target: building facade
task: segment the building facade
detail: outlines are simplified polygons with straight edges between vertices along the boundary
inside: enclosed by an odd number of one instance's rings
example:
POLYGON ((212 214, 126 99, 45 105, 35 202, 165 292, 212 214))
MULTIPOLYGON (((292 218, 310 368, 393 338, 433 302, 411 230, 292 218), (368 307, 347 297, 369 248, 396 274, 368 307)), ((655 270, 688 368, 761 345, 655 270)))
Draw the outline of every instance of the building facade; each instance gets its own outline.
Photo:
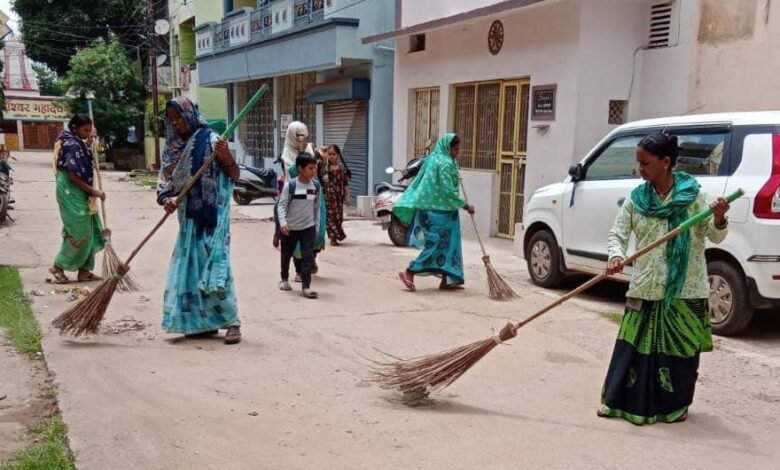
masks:
POLYGON ((69 119, 68 111, 56 101, 56 97, 41 96, 31 61, 26 56, 24 43, 12 37, 6 40, 4 49, 0 50, 3 60, 3 85, 5 93, 5 107, 3 111, 2 132, 6 147, 10 150, 53 150, 57 138, 69 119))
POLYGON ((281 152, 287 124, 294 120, 303 121, 309 128, 311 141, 317 145, 338 144, 353 175, 350 185, 353 196, 369 195, 373 184, 387 178, 383 169, 392 164, 392 106, 394 48, 361 43, 362 37, 390 29, 395 23, 395 4, 378 0, 260 0, 255 3, 224 1, 227 13, 221 21, 204 23, 196 28, 196 59, 200 85, 227 90, 228 114, 233 117, 261 85, 268 84, 270 92, 239 127, 235 137, 237 150, 244 162, 258 166, 271 164, 281 152))
POLYGON ((779 44, 780 10, 763 1, 659 0, 430 0, 424 1, 398 0, 400 24, 394 30, 362 39, 366 44, 394 42, 397 49, 394 88, 394 139, 393 156, 395 167, 424 152, 425 142, 448 130, 459 133, 463 143, 459 159, 467 192, 479 209, 477 223, 483 232, 511 239, 522 218, 525 201, 539 187, 565 179, 569 165, 582 159, 590 148, 615 127, 630 120, 696 112, 780 109, 780 90, 771 83, 778 71, 778 61, 772 53, 779 44), (754 72, 769 67, 774 73, 754 72))

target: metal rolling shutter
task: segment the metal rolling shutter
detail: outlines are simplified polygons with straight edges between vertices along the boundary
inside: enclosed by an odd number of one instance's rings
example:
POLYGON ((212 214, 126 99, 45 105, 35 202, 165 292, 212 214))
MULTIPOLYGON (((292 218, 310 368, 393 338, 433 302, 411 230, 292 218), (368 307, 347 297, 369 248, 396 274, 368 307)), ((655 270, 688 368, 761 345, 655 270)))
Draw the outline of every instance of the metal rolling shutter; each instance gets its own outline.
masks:
POLYGON ((368 195, 368 101, 352 101, 348 102, 329 102, 324 105, 324 145, 338 144, 342 151, 343 157, 352 174, 349 186, 353 197, 368 195))

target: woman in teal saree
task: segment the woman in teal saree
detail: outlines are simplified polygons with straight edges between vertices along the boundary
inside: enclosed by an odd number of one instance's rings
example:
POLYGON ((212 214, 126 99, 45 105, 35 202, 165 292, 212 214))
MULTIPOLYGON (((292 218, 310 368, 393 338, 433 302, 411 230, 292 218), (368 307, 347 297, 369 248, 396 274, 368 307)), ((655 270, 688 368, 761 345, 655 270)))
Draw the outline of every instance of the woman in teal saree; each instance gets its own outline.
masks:
POLYGON ((440 138, 433 153, 426 158, 420 171, 394 207, 393 214, 409 227, 408 234, 410 246, 414 246, 422 250, 419 256, 409 264, 406 270, 397 274, 407 290, 415 291, 414 277, 418 275, 423 276, 435 276, 441 278, 440 290, 462 289, 465 282, 463 269, 462 246, 458 210, 463 209, 474 215, 474 208, 466 203, 460 196, 460 178, 458 166, 455 160, 460 151, 460 139, 456 134, 450 133, 440 138))
POLYGON ((239 175, 238 168, 229 151, 226 142, 210 129, 191 101, 183 97, 178 97, 166 103, 167 139, 157 191, 158 201, 168 213, 177 212, 180 228, 170 265, 164 294, 163 315, 163 328, 170 333, 182 333, 189 337, 213 336, 221 329, 226 329, 225 344, 236 344, 241 341, 240 323, 230 256, 230 204, 234 181, 239 175), (177 208, 176 197, 209 156, 213 149, 216 153, 216 159, 177 208))

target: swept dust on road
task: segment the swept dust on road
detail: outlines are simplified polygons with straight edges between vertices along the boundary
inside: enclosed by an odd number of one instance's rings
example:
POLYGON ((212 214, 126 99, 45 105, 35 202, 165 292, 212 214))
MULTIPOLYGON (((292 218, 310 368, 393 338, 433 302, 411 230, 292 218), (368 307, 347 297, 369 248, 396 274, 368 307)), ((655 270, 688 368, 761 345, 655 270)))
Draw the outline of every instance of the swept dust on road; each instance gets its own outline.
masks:
MULTIPOLYGON (((233 257, 245 341, 232 348, 217 340, 187 340, 161 332, 160 323, 163 284, 177 229, 175 221, 167 224, 131 267, 144 287, 142 293, 117 295, 108 312, 105 335, 77 340, 58 336, 47 324, 69 304, 59 296, 36 298, 35 309, 45 329, 44 351, 58 387, 59 401, 80 469, 127 469, 388 468, 462 469, 479 468, 659 468, 778 468, 776 441, 780 434, 780 369, 766 344, 777 344, 780 328, 758 348, 743 341, 720 340, 717 351, 704 356, 697 396, 688 423, 640 428, 621 422, 595 418, 601 385, 614 342, 617 327, 599 316, 597 310, 620 308, 579 301, 568 304, 519 332, 512 344, 498 349, 427 407, 411 409, 398 403, 396 395, 365 382, 368 360, 381 357, 376 349, 406 356, 426 354, 485 337, 509 319, 518 319, 550 301, 552 295, 530 286, 522 262, 509 256, 509 245, 492 240, 493 262, 523 297, 515 303, 492 303, 484 294, 484 272, 477 243, 467 240, 464 251, 469 289, 462 293, 438 293, 435 280, 420 280, 418 294, 404 293, 395 277, 415 252, 390 246, 386 234, 369 221, 350 221, 346 228, 350 238, 344 247, 330 248, 320 257, 321 273, 312 284, 322 295, 317 302, 277 291, 278 254, 271 246, 272 224, 248 219, 236 208, 232 235, 233 257)), ((17 166, 17 223, 8 231, 15 244, 36 255, 23 272, 27 289, 41 288, 47 265, 57 251, 59 226, 48 155, 27 155, 17 166)), ((117 181, 118 174, 106 175, 114 243, 120 255, 127 253, 162 214, 149 190, 117 181)))

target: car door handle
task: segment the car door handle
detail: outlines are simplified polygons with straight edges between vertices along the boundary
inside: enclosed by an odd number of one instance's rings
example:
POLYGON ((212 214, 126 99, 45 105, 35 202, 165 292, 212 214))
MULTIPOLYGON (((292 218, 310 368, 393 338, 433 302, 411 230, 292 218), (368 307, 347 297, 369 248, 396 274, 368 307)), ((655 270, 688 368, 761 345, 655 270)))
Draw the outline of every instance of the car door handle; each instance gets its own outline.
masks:
POLYGON ((617 202, 618 207, 622 207, 622 206, 625 202, 626 198, 619 198, 617 202))

